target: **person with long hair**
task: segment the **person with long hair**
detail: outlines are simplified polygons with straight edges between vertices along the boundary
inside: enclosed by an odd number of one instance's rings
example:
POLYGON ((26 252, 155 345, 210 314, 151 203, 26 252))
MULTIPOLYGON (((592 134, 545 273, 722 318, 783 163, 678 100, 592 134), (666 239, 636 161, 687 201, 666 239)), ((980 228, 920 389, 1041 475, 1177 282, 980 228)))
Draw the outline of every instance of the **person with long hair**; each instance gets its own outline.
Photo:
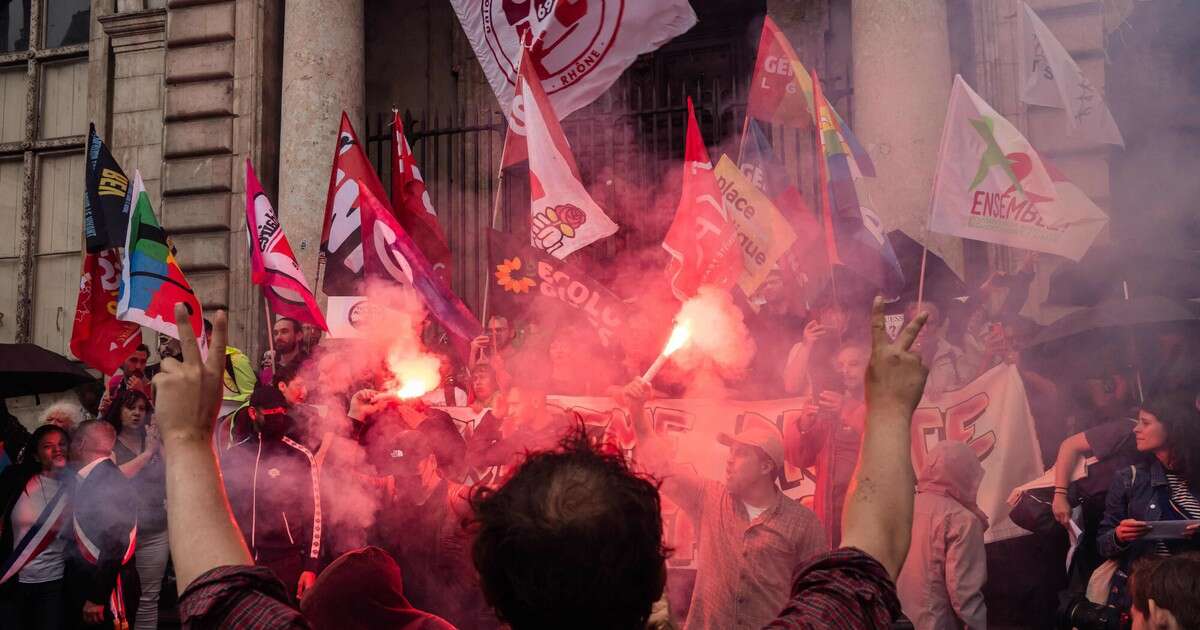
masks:
POLYGON ((1142 405, 1134 432, 1137 449, 1148 457, 1144 461, 1117 472, 1107 496, 1105 512, 1097 539, 1100 555, 1118 561, 1119 570, 1115 572, 1110 588, 1109 603, 1125 609, 1130 605, 1126 578, 1134 561, 1150 555, 1169 556, 1192 550, 1200 550, 1199 524, 1187 525, 1180 536, 1153 535, 1156 522, 1200 519, 1200 414, 1197 410, 1193 393, 1184 390, 1154 395, 1142 405))
POLYGON ((134 563, 141 587, 133 626, 135 630, 152 630, 157 627, 160 593, 169 555, 165 501, 165 467, 161 456, 157 427, 149 421, 153 405, 140 390, 127 389, 117 396, 103 419, 117 431, 117 439, 113 451, 114 458, 121 471, 130 481, 136 492, 138 534, 134 563))
POLYGON ((40 427, 32 434, 31 447, 25 451, 19 464, 6 468, 0 478, 0 497, 4 518, 0 542, 4 560, 0 568, 0 628, 20 628, 32 630, 58 630, 66 625, 64 588, 66 539, 59 536, 59 532, 69 515, 70 473, 66 471, 70 439, 67 431, 56 425, 48 424, 40 427))

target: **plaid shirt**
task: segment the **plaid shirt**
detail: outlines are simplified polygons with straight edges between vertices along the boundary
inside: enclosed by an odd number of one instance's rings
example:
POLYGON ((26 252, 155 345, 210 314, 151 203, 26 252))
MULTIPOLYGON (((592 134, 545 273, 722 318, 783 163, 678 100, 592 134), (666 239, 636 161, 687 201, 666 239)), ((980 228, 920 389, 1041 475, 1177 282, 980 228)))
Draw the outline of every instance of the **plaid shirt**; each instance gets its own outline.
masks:
POLYGON ((236 628, 240 630, 307 630, 309 626, 300 613, 291 603, 282 584, 268 568, 255 566, 234 565, 218 567, 203 574, 190 584, 180 598, 180 612, 184 628, 195 629, 222 628, 236 628))
POLYGON ((872 557, 857 549, 844 548, 816 557, 798 571, 786 606, 774 621, 766 627, 770 629, 799 630, 817 629, 848 630, 872 629, 887 630, 902 611, 894 584, 883 567, 872 557))
POLYGON ((699 532, 698 570, 691 604, 685 627, 689 630, 732 630, 738 628, 759 628, 771 621, 786 604, 788 590, 794 570, 810 556, 828 550, 823 529, 813 513, 780 492, 776 493, 776 502, 751 522, 745 504, 728 492, 724 484, 699 478, 693 473, 670 476, 664 482, 663 491, 691 517, 699 532))

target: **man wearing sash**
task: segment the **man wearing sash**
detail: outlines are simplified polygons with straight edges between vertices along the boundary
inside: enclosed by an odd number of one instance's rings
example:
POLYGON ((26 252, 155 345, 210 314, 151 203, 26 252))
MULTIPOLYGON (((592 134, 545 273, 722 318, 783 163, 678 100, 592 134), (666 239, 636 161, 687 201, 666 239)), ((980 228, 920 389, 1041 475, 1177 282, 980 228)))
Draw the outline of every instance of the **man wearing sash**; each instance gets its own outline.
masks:
POLYGON ((73 500, 73 518, 71 524, 74 534, 74 544, 68 547, 68 615, 81 615, 80 628, 113 628, 112 620, 117 620, 119 627, 127 627, 119 573, 121 568, 133 556, 136 539, 136 497, 132 486, 110 457, 117 437, 112 426, 102 421, 86 421, 77 428, 72 441, 72 459, 78 470, 78 480, 73 500))

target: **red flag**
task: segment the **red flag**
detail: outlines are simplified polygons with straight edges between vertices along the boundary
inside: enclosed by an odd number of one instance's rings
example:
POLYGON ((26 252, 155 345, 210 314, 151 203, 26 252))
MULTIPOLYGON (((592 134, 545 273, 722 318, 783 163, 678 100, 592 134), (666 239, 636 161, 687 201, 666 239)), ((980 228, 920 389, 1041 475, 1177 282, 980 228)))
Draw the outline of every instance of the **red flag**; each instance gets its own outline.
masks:
POLYGON ((413 288, 422 300, 431 315, 450 333, 461 356, 466 357, 470 340, 481 334, 482 326, 464 303, 434 272, 431 264, 392 214, 387 211, 385 204, 366 189, 361 199, 362 229, 364 236, 364 260, 367 274, 413 288))
POLYGON ((391 199, 392 210, 402 226, 429 260, 437 274, 449 285, 451 276, 451 253, 412 150, 407 140, 400 115, 396 111, 393 122, 393 149, 391 157, 392 194, 391 199))
POLYGON ((327 295, 342 296, 358 295, 357 282, 362 276, 362 250, 360 232, 359 192, 367 187, 378 200, 386 199, 383 187, 362 146, 347 115, 343 112, 329 183, 321 243, 321 252, 326 258, 325 272, 322 281, 322 289, 327 295))
POLYGON ((263 191, 248 158, 246 164, 246 216, 251 262, 251 281, 261 287, 265 298, 275 314, 313 325, 326 331, 328 327, 286 237, 273 207, 263 191))
POLYGON ((140 328, 136 323, 121 321, 116 318, 117 299, 120 282, 120 257, 115 249, 108 249, 92 254, 86 254, 83 263, 76 311, 70 343, 71 352, 86 364, 106 374, 113 374, 141 342, 140 328))
POLYGON ((749 117, 764 121, 795 127, 806 127, 814 119, 810 105, 813 89, 810 77, 793 48, 770 16, 766 16, 760 38, 756 63, 751 83, 747 111, 749 117))
POLYGON ((681 299, 694 295, 700 285, 711 285, 723 288, 731 287, 742 273, 741 253, 737 250, 737 229, 726 217, 721 200, 721 195, 705 145, 697 124, 691 98, 688 102, 689 124, 687 132, 682 196, 673 222, 663 242, 672 259, 668 266, 668 272, 674 294, 681 299))

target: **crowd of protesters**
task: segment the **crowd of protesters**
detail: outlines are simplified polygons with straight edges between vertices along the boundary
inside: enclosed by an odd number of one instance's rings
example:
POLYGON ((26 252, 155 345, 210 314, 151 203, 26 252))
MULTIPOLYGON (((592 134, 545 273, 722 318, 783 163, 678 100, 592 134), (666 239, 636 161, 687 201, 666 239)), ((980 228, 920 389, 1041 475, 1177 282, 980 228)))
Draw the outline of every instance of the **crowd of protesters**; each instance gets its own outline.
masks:
POLYGON ((647 400, 694 390, 669 378, 653 386, 636 376, 647 351, 628 340, 655 339, 649 320, 631 319, 620 343, 625 360, 590 339, 587 328, 523 326, 494 315, 459 366, 447 354, 442 382, 420 400, 400 400, 371 372, 334 391, 321 372, 339 354, 317 329, 284 317, 273 323, 270 348, 257 363, 224 342, 224 317, 205 323, 212 347, 202 362, 191 330, 159 339, 156 365, 143 345, 105 383, 93 409, 63 402, 48 407, 32 435, 6 425, 0 503, 3 510, 0 628, 159 627, 179 619, 195 627, 624 628, 891 627, 905 618, 917 628, 983 628, 1001 618, 1036 628, 1053 625, 1060 593, 1073 602, 1087 598, 1147 627, 1200 627, 1200 537, 1200 380, 1189 362, 1196 331, 1173 326, 1156 329, 1136 357, 1121 364, 1104 349, 1061 371, 1062 359, 1022 350, 1037 328, 1019 315, 1031 273, 996 275, 966 298, 883 305, 830 300, 811 308, 786 308, 777 273, 764 285, 770 294, 746 323, 759 351, 744 374, 719 376, 729 398, 804 398, 803 411, 778 432, 753 428, 717 437, 729 450, 724 481, 706 479, 673 461, 668 443, 644 411, 647 400), (974 451, 957 442, 941 443, 912 470, 908 421, 919 399, 959 389, 1002 362, 1018 366, 1053 483, 1043 503, 1047 526, 1018 541, 984 546, 989 520, 975 502, 984 472, 974 451), (580 418, 548 404, 547 394, 611 396, 630 411, 638 444, 622 454, 587 431, 580 418), (696 533, 698 561, 685 599, 669 597, 662 499, 686 513, 696 533), (791 500, 776 483, 785 466, 810 470, 815 485, 811 503, 791 500), (479 420, 466 430, 438 406, 469 407, 479 420), (1068 530, 1080 541, 1065 572, 1068 530), (987 606, 1006 603, 1031 609, 1003 615, 987 606), (885 309, 905 322, 886 335, 885 309), (1086 476, 1072 474, 1087 457, 1086 476))

